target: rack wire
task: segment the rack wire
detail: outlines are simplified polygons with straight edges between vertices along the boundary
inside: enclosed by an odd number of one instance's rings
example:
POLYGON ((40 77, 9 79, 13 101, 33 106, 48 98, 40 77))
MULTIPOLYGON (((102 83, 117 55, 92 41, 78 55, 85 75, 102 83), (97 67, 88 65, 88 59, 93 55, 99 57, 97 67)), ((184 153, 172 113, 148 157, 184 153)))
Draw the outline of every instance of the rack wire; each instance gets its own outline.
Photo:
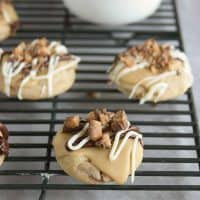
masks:
POLYGON ((67 45, 72 53, 81 56, 82 61, 78 70, 76 83, 70 91, 56 98, 38 101, 20 101, 0 95, 0 121, 6 124, 10 130, 10 154, 0 171, 0 190, 40 190, 40 199, 45 199, 48 190, 140 190, 163 191, 200 191, 200 147, 199 132, 192 90, 178 99, 153 105, 149 103, 140 107, 137 101, 128 100, 113 87, 107 85, 106 69, 111 63, 115 55, 131 45, 140 43, 149 38, 154 38, 161 42, 168 42, 184 50, 176 4, 174 0, 164 0, 158 11, 148 19, 140 23, 119 27, 107 27, 99 26, 82 21, 71 14, 66 10, 60 0, 15 0, 15 5, 21 19, 21 27, 16 36, 2 43, 1 47, 7 49, 11 48, 21 41, 28 41, 40 37, 46 37, 51 40, 60 40, 67 45), (107 107, 112 110, 125 108, 132 122, 139 127, 143 134, 145 142, 145 154, 142 166, 136 173, 137 179, 134 185, 128 183, 124 185, 86 185, 68 181, 69 177, 57 166, 52 149, 52 138, 56 131, 61 125, 66 116, 76 113, 83 115, 95 107, 107 107), (96 98, 90 98, 91 93, 96 98))

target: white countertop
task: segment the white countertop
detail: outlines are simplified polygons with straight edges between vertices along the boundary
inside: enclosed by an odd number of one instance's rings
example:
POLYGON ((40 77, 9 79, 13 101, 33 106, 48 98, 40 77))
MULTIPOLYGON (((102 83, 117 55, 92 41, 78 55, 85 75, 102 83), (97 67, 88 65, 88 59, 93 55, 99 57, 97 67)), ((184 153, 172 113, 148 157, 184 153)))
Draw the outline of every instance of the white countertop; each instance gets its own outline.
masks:
POLYGON ((186 52, 189 57, 193 72, 195 80, 195 82, 193 87, 196 103, 198 116, 200 116, 200 91, 199 93, 200 87, 200 83, 199 85, 200 79, 200 42, 198 41, 200 34, 200 25, 199 27, 200 13, 199 11, 200 7, 200 1, 196 0, 180 0, 178 1, 180 17, 181 21, 181 25, 183 32, 184 39, 184 43, 186 48, 186 52))

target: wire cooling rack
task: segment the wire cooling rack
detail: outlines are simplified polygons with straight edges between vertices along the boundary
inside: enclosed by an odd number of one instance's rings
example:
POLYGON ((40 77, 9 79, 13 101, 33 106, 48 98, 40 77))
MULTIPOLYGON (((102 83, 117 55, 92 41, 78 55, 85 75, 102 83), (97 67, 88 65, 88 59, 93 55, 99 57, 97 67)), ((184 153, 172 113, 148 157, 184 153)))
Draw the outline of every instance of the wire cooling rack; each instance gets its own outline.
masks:
POLYGON ((183 50, 183 45, 176 6, 176 2, 172 0, 164 0, 158 11, 150 18, 140 23, 119 27, 104 27, 95 25, 82 21, 69 13, 64 7, 60 0, 15 0, 15 5, 21 19, 21 27, 16 36, 2 43, 1 47, 7 49, 11 48, 21 41, 33 40, 38 37, 46 37, 51 40, 60 40, 67 45, 72 53, 81 56, 82 62, 78 70, 77 81, 70 91, 56 98, 39 101, 20 101, 0 96, 0 121, 6 124, 10 130, 10 146, 11 150, 9 156, 0 170, 0 190, 40 190, 40 199, 45 199, 46 193, 50 190, 133 190, 178 191, 200 191, 200 184, 199 180, 200 174, 200 151, 199 132, 193 99, 192 91, 175 100, 161 103, 157 105, 146 104, 140 107, 136 101, 128 100, 113 87, 107 85, 106 70, 111 63, 115 55, 131 45, 140 43, 149 38, 154 38, 161 42, 168 42, 183 50), (132 185, 128 183, 124 185, 87 185, 74 182, 60 170, 55 160, 51 144, 52 138, 56 131, 61 125, 65 116, 77 113, 83 115, 95 107, 106 107, 113 110, 122 108, 126 110, 132 122, 139 127, 143 134, 145 142, 145 154, 142 166, 136 173, 136 183, 132 185))

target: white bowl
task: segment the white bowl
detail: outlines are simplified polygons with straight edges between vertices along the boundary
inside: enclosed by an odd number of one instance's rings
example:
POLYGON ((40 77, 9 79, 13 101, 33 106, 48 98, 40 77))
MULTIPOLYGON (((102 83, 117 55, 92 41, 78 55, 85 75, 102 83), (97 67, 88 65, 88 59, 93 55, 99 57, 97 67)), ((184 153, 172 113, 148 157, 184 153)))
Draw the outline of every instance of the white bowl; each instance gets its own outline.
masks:
POLYGON ((119 25, 131 23, 139 21, 146 18, 155 12, 157 8, 158 8, 162 0, 63 0, 64 3, 69 10, 75 15, 87 21, 97 23, 109 25, 119 25))

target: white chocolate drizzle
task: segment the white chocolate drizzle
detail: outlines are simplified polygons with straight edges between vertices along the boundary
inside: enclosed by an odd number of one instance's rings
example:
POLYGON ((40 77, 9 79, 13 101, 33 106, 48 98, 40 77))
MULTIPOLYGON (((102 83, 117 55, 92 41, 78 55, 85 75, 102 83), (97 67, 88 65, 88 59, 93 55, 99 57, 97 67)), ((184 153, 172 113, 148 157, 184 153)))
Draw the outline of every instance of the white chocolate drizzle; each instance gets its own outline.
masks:
POLYGON ((46 89, 46 85, 43 85, 42 89, 41 90, 40 96, 44 96, 45 92, 47 88, 46 89))
POLYGON ((85 135, 87 130, 89 126, 89 123, 86 123, 84 127, 81 131, 74 135, 69 139, 67 144, 69 149, 74 151, 75 150, 81 149, 90 139, 89 140, 89 136, 88 136, 83 139, 76 145, 74 145, 74 144, 78 138, 79 138, 85 135))
POLYGON ((23 79, 20 85, 17 96, 19 99, 23 99, 22 92, 23 88, 27 83, 27 82, 33 78, 35 76, 36 76, 37 71, 34 71, 34 70, 30 72, 30 74, 23 79))
POLYGON ((48 79, 48 95, 50 98, 53 94, 53 72, 55 67, 56 67, 59 60, 59 56, 51 56, 49 63, 48 70, 48 75, 47 73, 48 79))
POLYGON ((116 82, 118 85, 120 78, 121 78, 127 74, 128 74, 132 72, 137 71, 137 70, 142 69, 149 66, 148 62, 144 60, 143 61, 141 57, 137 57, 135 58, 135 62, 134 66, 130 67, 125 67, 123 63, 119 63, 113 70, 110 74, 110 79, 111 77, 112 82, 116 82))
POLYGON ((172 57, 176 59, 179 59, 183 61, 184 65, 185 68, 184 68, 186 72, 187 72, 190 77, 191 82, 189 86, 188 87, 192 85, 194 80, 194 76, 193 78, 191 67, 188 59, 184 52, 179 51, 181 50, 174 49, 170 52, 172 57))
MULTIPOLYGON (((132 148, 131 167, 131 183, 135 182, 134 181, 136 166, 136 157, 138 142, 140 140, 142 140, 142 135, 132 130, 129 131, 130 122, 129 121, 127 128, 116 133, 112 147, 109 156, 109 160, 112 161, 116 160, 119 156, 121 152, 126 144, 129 138, 133 137, 135 138, 133 144, 132 148), (120 139, 123 134, 125 134, 120 144, 119 146, 120 139)), ((86 124, 82 130, 76 134, 74 135, 68 140, 67 145, 69 149, 74 151, 77 150, 81 149, 90 139, 89 136, 86 137, 81 140, 78 144, 74 145, 73 144, 81 137, 85 135, 89 126, 89 125, 87 122, 86 124)))
POLYGON ((146 101, 153 100, 155 102, 157 102, 159 99, 165 92, 168 86, 168 84, 163 82, 159 82, 161 83, 158 83, 152 86, 149 90, 140 100, 140 104, 144 104, 146 101), (157 94, 155 98, 154 97, 155 94, 157 94))
POLYGON ((141 80, 133 87, 129 96, 129 98, 133 98, 135 95, 139 87, 144 83, 150 88, 147 94, 144 95, 142 99, 141 97, 140 104, 146 103, 145 102, 148 100, 152 100, 156 101, 163 95, 166 90, 168 86, 168 84, 164 82, 158 82, 165 78, 172 76, 175 76, 177 74, 176 71, 169 71, 171 72, 166 72, 162 74, 156 76, 152 76, 145 78, 141 80), (154 96, 152 95, 156 92, 158 92, 159 95, 156 98, 156 100, 152 99, 154 96), (150 87, 150 86, 154 84, 156 84, 152 87, 150 87))
POLYGON ((52 41, 49 46, 50 49, 55 49, 55 51, 57 55, 66 54, 68 53, 68 49, 63 45, 56 41, 52 41))
MULTIPOLYGON (((22 80, 18 90, 17 95, 19 99, 23 99, 22 93, 23 87, 27 84, 29 80, 36 80, 47 79, 48 85, 48 95, 49 97, 53 96, 53 75, 58 73, 64 70, 69 69, 74 67, 80 62, 80 58, 75 56, 71 56, 72 60, 68 63, 63 66, 57 67, 60 57, 60 55, 65 54, 68 52, 66 47, 58 42, 54 41, 50 43, 49 48, 54 48, 55 52, 55 54, 50 57, 48 68, 48 73, 45 75, 37 75, 37 71, 33 70, 31 70, 28 76, 27 76, 22 80)), ((13 77, 17 75, 25 68, 26 68, 26 63, 17 61, 13 63, 9 62, 7 62, 3 63, 2 68, 2 74, 4 78, 4 91, 7 96, 10 96, 10 90, 12 79, 13 77)), ((34 58, 32 61, 32 66, 36 66, 38 62, 38 58, 34 58)), ((34 46, 37 42, 38 40, 36 39, 30 44, 34 46)), ((0 50, 0 59, 1 57, 2 52, 0 50)), ((42 89, 41 96, 44 92, 44 90, 42 89)))
POLYGON ((135 182, 134 181, 136 166, 136 157, 138 141, 142 139, 142 135, 132 130, 128 131, 128 128, 124 130, 122 130, 116 133, 113 145, 110 153, 109 156, 110 161, 116 160, 117 158, 120 154, 127 142, 130 137, 134 137, 135 138, 133 144, 132 149, 131 166, 131 183, 135 182), (121 144, 119 146, 120 137, 126 132, 127 132, 122 140, 121 144))

